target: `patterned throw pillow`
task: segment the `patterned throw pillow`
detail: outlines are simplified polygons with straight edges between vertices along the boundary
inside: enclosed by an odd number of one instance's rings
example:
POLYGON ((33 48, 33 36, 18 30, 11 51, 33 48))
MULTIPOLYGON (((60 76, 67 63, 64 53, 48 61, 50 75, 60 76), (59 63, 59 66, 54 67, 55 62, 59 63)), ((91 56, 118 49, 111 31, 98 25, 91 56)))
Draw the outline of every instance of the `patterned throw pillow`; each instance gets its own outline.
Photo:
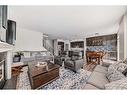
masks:
POLYGON ((108 69, 108 73, 111 73, 115 71, 113 70, 116 70, 122 73, 127 67, 127 64, 121 63, 118 63, 110 65, 108 69))
POLYGON ((116 68, 119 72, 123 72, 127 67, 127 64, 123 63, 119 63, 116 67, 116 68))
POLYGON ((127 67, 122 73, 123 75, 127 76, 127 67))
POLYGON ((113 73, 116 69, 116 66, 119 64, 117 63, 115 64, 111 64, 108 68, 108 74, 109 74, 113 73))
POLYGON ((110 90, 114 90, 112 89, 117 90, 115 89, 122 90, 127 89, 127 78, 123 78, 123 79, 115 81, 112 82, 105 85, 105 89, 110 90))
POLYGON ((127 64, 127 57, 124 61, 123 59, 123 63, 127 64))
POLYGON ((107 73, 106 77, 107 77, 110 82, 122 79, 123 78, 125 78, 125 76, 120 72, 116 70, 115 70, 111 73, 107 73))

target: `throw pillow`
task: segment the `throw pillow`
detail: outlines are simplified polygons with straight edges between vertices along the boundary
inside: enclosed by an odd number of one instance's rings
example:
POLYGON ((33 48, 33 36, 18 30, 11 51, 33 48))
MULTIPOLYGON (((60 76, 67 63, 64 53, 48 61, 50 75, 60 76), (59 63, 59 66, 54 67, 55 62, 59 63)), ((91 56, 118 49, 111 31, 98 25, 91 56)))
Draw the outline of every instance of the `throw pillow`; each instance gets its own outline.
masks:
POLYGON ((116 70, 116 66, 119 64, 111 64, 108 68, 108 74, 110 74, 116 70))
POLYGON ((123 78, 123 79, 115 81, 112 82, 105 85, 105 89, 110 90, 114 90, 112 89, 117 90, 115 89, 122 90, 127 89, 127 78, 123 78))
POLYGON ((109 73, 108 72, 106 76, 110 82, 122 79, 123 78, 125 78, 125 76, 120 72, 116 70, 113 71, 115 72, 109 73))
POLYGON ((123 72, 127 67, 127 64, 121 63, 119 63, 116 67, 116 68, 119 72, 123 72))
POLYGON ((127 64, 127 57, 124 61, 123 59, 123 63, 127 64))
POLYGON ((115 71, 113 70, 116 70, 122 73, 127 67, 127 64, 121 63, 118 63, 110 65, 108 69, 108 73, 111 73, 115 71))
POLYGON ((127 76, 127 67, 122 73, 123 75, 127 76))

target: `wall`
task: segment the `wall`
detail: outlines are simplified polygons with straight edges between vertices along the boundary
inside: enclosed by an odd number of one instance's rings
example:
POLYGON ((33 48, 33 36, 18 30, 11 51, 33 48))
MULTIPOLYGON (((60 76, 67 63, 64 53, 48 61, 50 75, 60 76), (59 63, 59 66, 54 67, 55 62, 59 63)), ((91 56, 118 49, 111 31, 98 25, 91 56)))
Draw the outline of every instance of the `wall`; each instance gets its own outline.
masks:
POLYGON ((124 48, 125 46, 124 51, 125 51, 124 55, 124 59, 127 58, 127 12, 125 15, 125 26, 124 39, 124 48))
POLYGON ((43 33, 36 31, 25 29, 17 27, 16 34, 16 38, 15 47, 14 51, 46 51, 46 50, 43 46, 43 40, 42 42, 43 38, 43 33))
POLYGON ((86 38, 84 38, 84 60, 86 64, 86 47, 87 49, 86 44, 86 38))
POLYGON ((23 28, 19 25, 21 25, 21 22, 18 21, 21 19, 19 16, 13 14, 15 14, 14 10, 12 10, 9 6, 8 8, 8 19, 10 19, 16 21, 16 38, 15 47, 14 51, 46 51, 46 50, 43 46, 43 33, 39 31, 30 30, 27 28, 23 28))
POLYGON ((127 58, 127 12, 122 18, 119 24, 118 38, 118 60, 125 60, 123 59, 127 58))
POLYGON ((124 60, 124 17, 123 17, 120 23, 118 34, 118 47, 119 49, 118 54, 118 58, 119 56, 118 60, 124 60))
POLYGON ((104 28, 100 28, 96 30, 85 32, 85 38, 91 37, 98 36, 108 35, 117 33, 119 28, 119 23, 114 24, 116 25, 110 25, 104 28))
POLYGON ((58 42, 56 38, 54 41, 54 55, 58 56, 58 42))

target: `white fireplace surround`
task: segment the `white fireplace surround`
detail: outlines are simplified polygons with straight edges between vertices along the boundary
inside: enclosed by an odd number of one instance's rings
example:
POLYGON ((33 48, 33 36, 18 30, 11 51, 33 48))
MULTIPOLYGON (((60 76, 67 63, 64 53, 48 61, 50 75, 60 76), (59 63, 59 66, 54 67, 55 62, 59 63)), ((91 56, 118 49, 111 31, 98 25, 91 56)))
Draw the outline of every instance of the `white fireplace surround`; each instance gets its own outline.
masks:
POLYGON ((5 71, 6 75, 5 73, 6 77, 5 75, 6 79, 11 79, 11 71, 12 57, 12 51, 14 46, 8 44, 3 42, 0 42, 0 53, 5 53, 5 60, 6 58, 5 67, 5 71))

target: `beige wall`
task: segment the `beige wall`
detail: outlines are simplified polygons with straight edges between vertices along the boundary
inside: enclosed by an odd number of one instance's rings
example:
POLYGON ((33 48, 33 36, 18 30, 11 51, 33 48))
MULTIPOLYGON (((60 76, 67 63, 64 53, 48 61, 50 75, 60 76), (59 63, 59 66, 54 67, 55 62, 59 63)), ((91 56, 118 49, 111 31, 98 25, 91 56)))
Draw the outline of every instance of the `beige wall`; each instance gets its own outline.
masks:
POLYGON ((127 14, 125 14, 121 19, 119 26, 118 37, 118 60, 125 60, 123 59, 127 58, 127 14))
POLYGON ((124 53, 125 51, 124 57, 127 58, 127 12, 125 15, 125 26, 124 39, 124 46, 125 44, 124 53))
POLYGON ((16 34, 16 40, 15 47, 15 51, 46 51, 46 50, 43 46, 43 40, 42 42, 43 38, 43 33, 31 30, 21 28, 17 27, 16 34))
POLYGON ((119 56, 118 60, 124 60, 124 17, 123 17, 120 23, 118 34, 118 47, 119 49, 118 54, 118 58, 119 56))

